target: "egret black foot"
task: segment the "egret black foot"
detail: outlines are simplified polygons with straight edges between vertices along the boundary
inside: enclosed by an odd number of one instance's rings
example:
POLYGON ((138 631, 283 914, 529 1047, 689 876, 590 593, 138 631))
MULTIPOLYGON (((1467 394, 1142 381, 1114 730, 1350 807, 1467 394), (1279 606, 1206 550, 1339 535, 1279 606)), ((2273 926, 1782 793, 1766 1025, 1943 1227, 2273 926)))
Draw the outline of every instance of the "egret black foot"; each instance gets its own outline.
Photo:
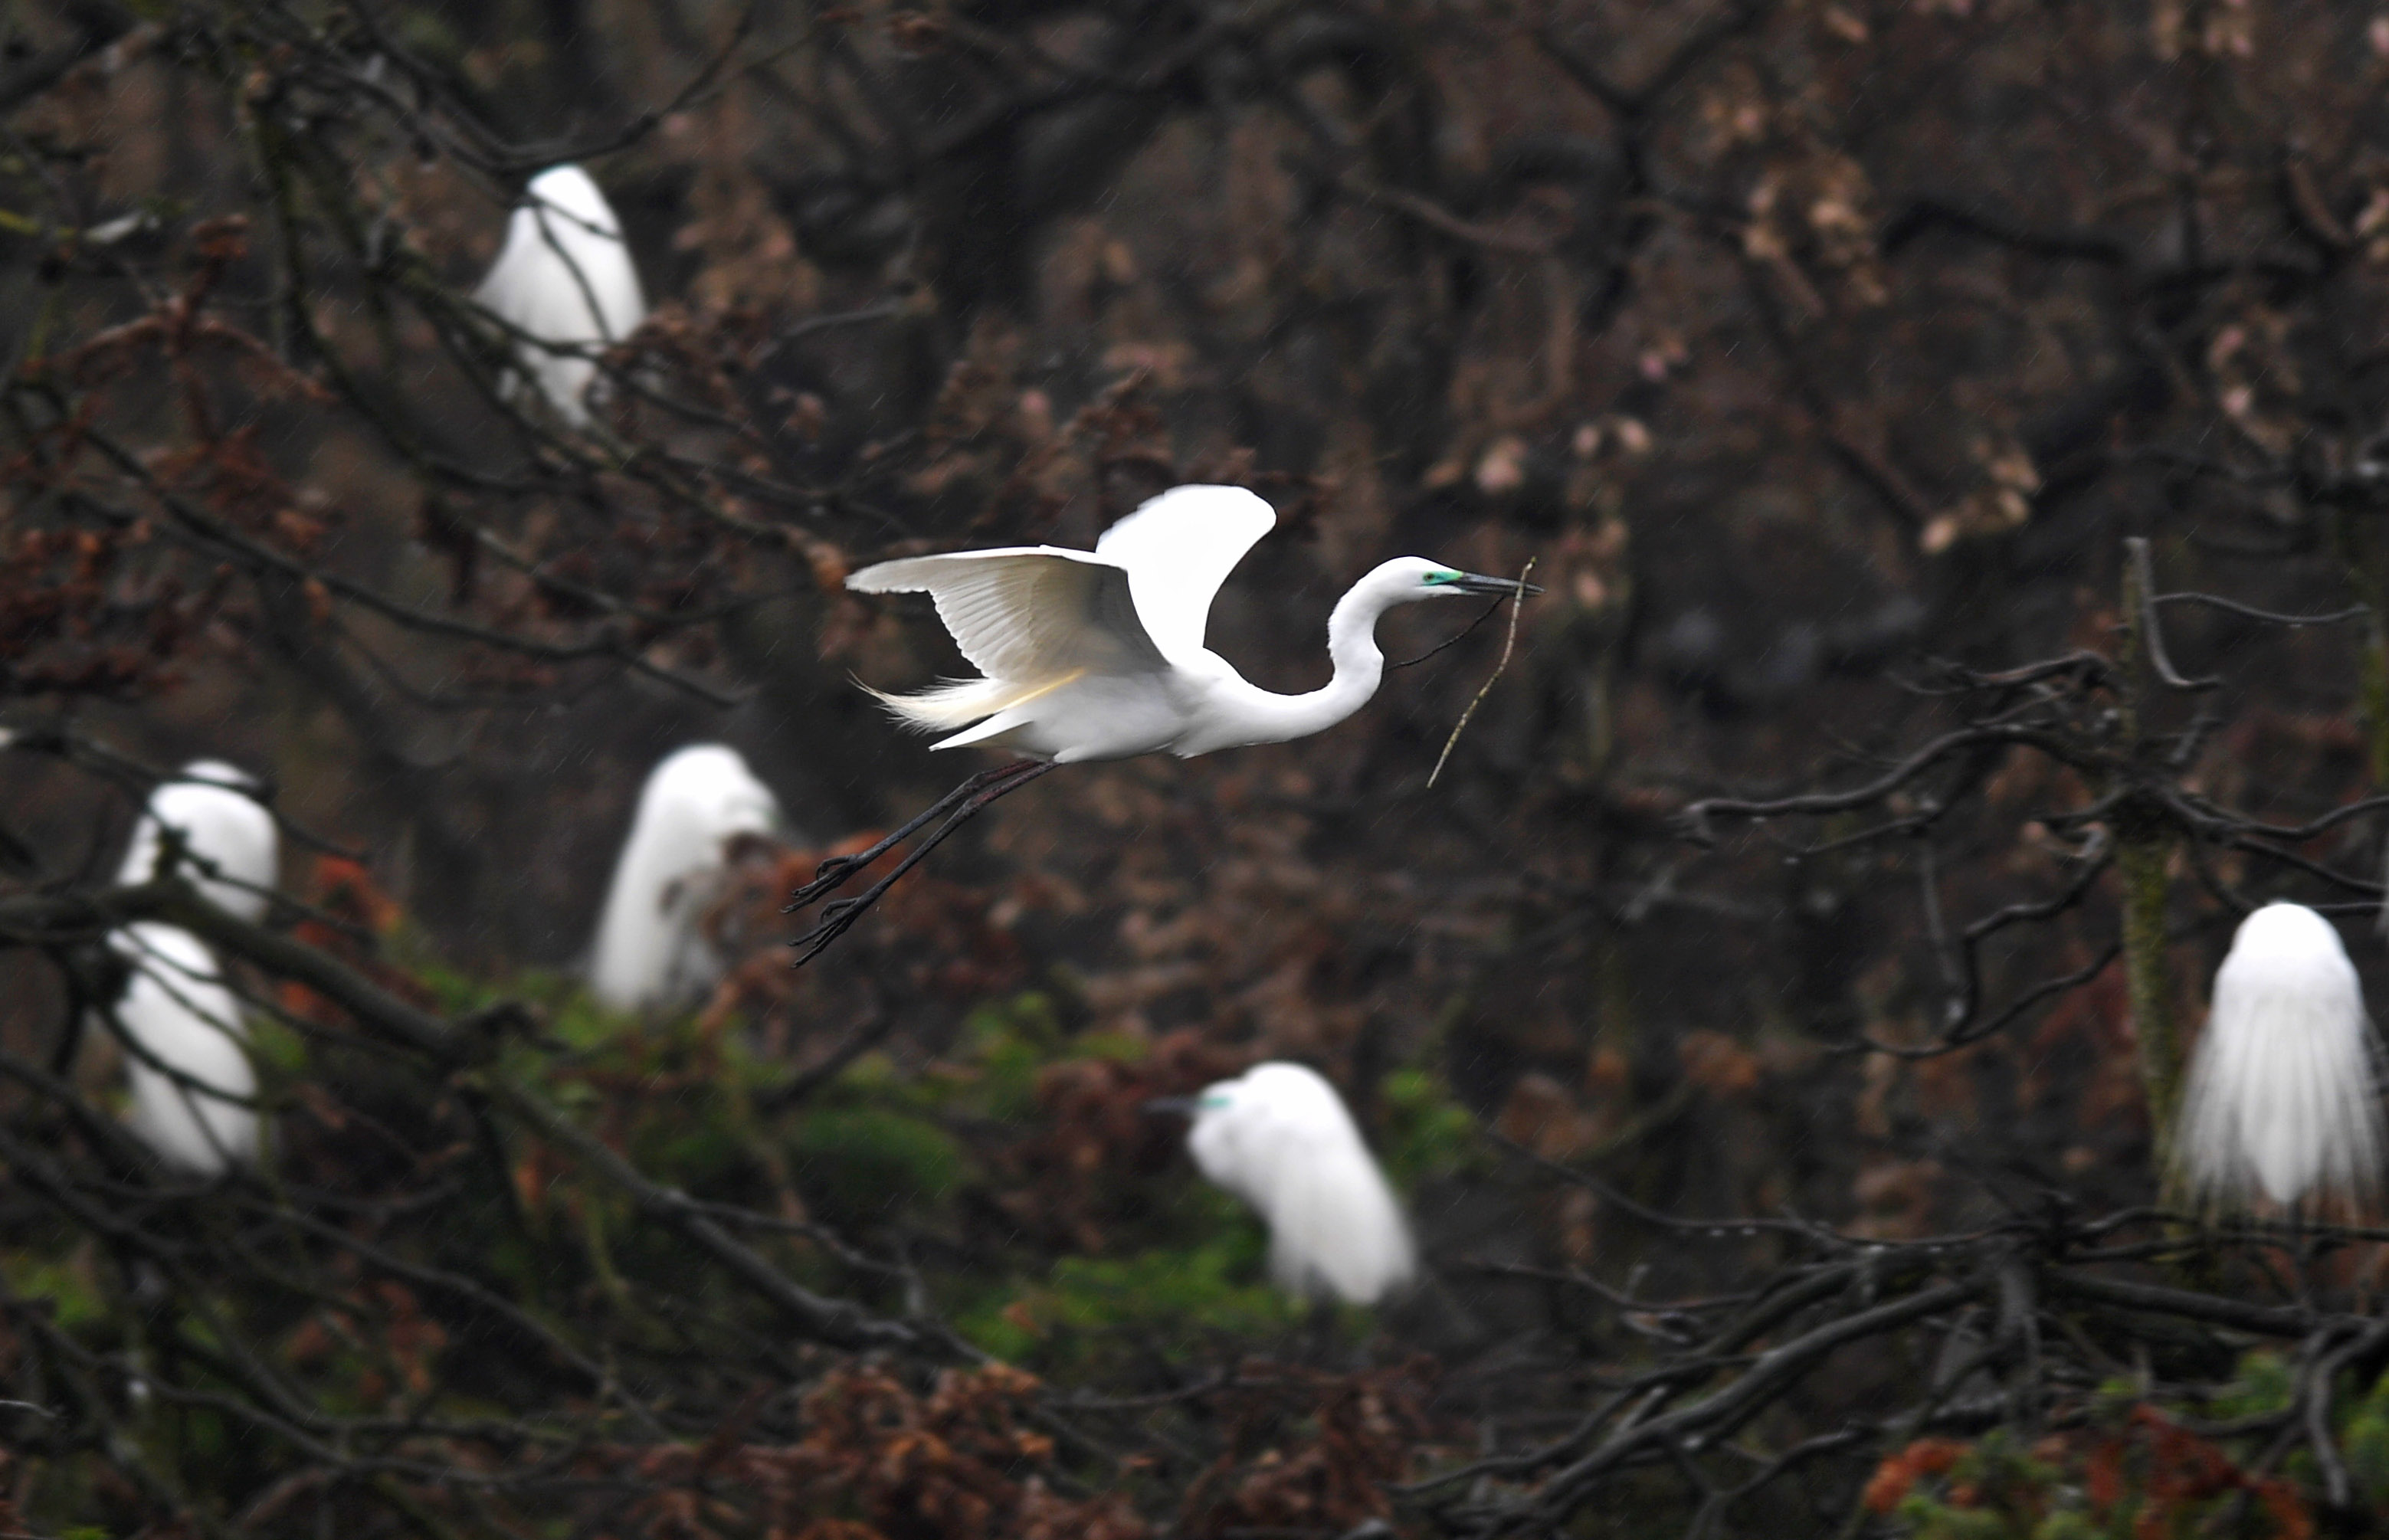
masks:
POLYGON ((939 844, 988 806, 1054 768, 1050 762, 1021 760, 973 776, 911 821, 863 851, 822 861, 812 880, 795 891, 784 912, 795 913, 837 889, 942 813, 948 816, 885 877, 861 894, 826 904, 815 927, 791 943, 799 949, 794 966, 804 966, 851 928, 889 888, 939 844))

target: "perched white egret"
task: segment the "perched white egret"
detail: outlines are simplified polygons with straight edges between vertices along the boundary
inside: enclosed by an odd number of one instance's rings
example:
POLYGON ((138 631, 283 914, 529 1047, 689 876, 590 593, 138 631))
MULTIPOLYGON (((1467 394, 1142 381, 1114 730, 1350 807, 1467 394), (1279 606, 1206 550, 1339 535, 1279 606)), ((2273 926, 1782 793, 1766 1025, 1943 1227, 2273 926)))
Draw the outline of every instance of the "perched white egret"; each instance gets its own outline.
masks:
POLYGON ((591 959, 592 991, 609 1009, 631 1012, 683 1005, 720 980, 723 963, 701 933, 700 923, 728 871, 728 845, 736 837, 771 835, 785 825, 779 804, 734 749, 706 744, 681 749, 659 763, 647 779, 613 876, 591 959))
POLYGON ((1271 1061, 1207 1088, 1185 1106, 1194 1118, 1186 1143, 1203 1176, 1254 1208, 1271 1228, 1272 1276, 1287 1291, 1309 1297, 1335 1296, 1351 1304, 1375 1304, 1412 1280, 1417 1266, 1412 1241, 1401 1210, 1335 1088, 1315 1071, 1297 1063, 1271 1061))
POLYGON ((245 1036, 236 1002, 206 945, 181 928, 145 921, 113 932, 109 942, 132 969, 127 988, 111 1011, 126 1042, 127 1072, 132 1101, 126 1120, 129 1129, 169 1165, 201 1176, 218 1176, 236 1165, 254 1165, 258 1151, 258 1117, 252 1107, 257 1077, 242 1046, 245 1036))
POLYGON ((1373 634, 1379 617, 1397 605, 1457 596, 1541 592, 1513 579, 1471 574, 1412 555, 1387 560, 1361 578, 1334 607, 1327 625, 1333 678, 1319 690, 1285 696, 1254 686, 1204 643, 1210 605, 1230 571, 1276 521, 1270 504, 1243 488, 1184 485, 1153 498, 1106 530, 1091 552, 1048 546, 998 548, 887 561, 850 574, 846 586, 860 592, 928 592, 960 651, 983 675, 908 694, 875 694, 904 724, 925 732, 955 729, 933 748, 985 745, 1022 755, 1021 761, 974 778, 871 849, 832 861, 796 897, 798 906, 830 891, 941 812, 952 815, 883 881, 862 896, 828 906, 800 961, 817 954, 925 853, 984 807, 1057 765, 1168 752, 1185 758, 1235 746, 1287 741, 1324 731, 1355 712, 1376 693, 1386 663, 1373 634))
POLYGON ((152 877, 163 849, 162 830, 175 830, 190 860, 181 870, 205 897, 232 915, 252 923, 262 916, 279 872, 278 831, 272 813, 258 800, 259 783, 251 777, 221 760, 195 759, 154 790, 135 828, 118 874, 119 884, 136 885, 152 877))
POLYGON ((2215 980, 2208 1020, 2190 1069, 2174 1139, 2174 1161, 2191 1195, 2208 1203, 2246 1208, 2262 1200, 2284 1209, 2362 1203, 2379 1190, 2383 1146, 2383 1116, 2375 1079, 2376 1057, 2357 974, 2333 926, 2312 909, 2276 902, 2243 920, 2215 980))
POLYGON ((597 373, 593 353, 634 333, 647 315, 644 292, 616 215, 598 186, 580 166, 565 163, 530 180, 524 203, 513 212, 504 248, 476 294, 479 302, 525 336, 516 349, 523 369, 566 424, 579 428, 590 421, 584 393, 597 373))
MULTIPOLYGON (((127 1044, 127 1075, 133 1100, 127 1126, 165 1161, 185 1170, 213 1176, 256 1158, 255 1075, 241 1046, 243 1031, 236 1002, 206 945, 179 927, 145 921, 113 932, 108 941, 130 969, 125 991, 111 1009, 127 1044)), ((201 758, 152 790, 116 878, 123 885, 146 882, 157 872, 168 829, 177 835, 189 862, 182 869, 203 897, 233 916, 253 923, 263 917, 279 872, 279 833, 252 777, 222 761, 201 758)))

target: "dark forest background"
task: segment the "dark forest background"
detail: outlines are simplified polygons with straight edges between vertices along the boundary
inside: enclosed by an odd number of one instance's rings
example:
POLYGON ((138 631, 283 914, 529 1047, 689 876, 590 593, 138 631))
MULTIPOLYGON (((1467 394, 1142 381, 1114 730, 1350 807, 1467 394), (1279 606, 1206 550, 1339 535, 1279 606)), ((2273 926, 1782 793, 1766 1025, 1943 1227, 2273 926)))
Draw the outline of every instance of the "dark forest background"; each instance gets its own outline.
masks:
MULTIPOLYGON (((0 1531, 45 1534, 923 1537, 2373 1533, 2389 1484, 2381 1236, 2357 1225, 2198 1224, 2162 1207, 2148 1111, 2240 915, 2275 897, 2334 911, 2378 1000, 2389 681, 2389 14, 2325 0, 961 4, 18 0, 0 22, 0 1531), (973 768, 898 734, 852 681, 909 686, 956 667, 926 608, 845 594, 843 574, 889 554, 1092 537, 1151 493, 1190 479, 1252 486, 1282 516, 1220 595, 1211 641, 1264 685, 1315 686, 1334 597, 1392 554, 1538 578, 1510 665, 1431 789, 1434 758, 1501 651, 1497 617, 1320 738, 1207 757, 1068 768, 1003 803, 802 973, 779 907, 822 856, 902 820, 973 768), (1340 1085, 1413 1206, 1434 1281, 1399 1306, 1311 1318, 1266 1287, 1260 1232, 1140 1109, 1267 1056, 1305 1060, 1340 1085), (262 1174, 210 1186, 146 1166, 113 1128, 104 1046, 70 1041, 95 939, 139 915, 178 916, 235 960, 279 1144, 262 1174), (735 744, 791 811, 797 846, 757 857, 710 923, 740 965, 701 1012, 608 1020, 570 982, 643 775, 668 750, 735 744), (609 404, 585 433, 501 390, 507 342, 468 299, 530 174, 581 162, 616 204, 657 311, 608 360, 609 404), (261 927, 195 916, 177 884, 109 889, 125 831, 159 773, 204 754, 271 778, 289 898, 261 927)), ((1457 606, 1413 606, 1384 628, 1397 659, 1456 632, 1457 606)))

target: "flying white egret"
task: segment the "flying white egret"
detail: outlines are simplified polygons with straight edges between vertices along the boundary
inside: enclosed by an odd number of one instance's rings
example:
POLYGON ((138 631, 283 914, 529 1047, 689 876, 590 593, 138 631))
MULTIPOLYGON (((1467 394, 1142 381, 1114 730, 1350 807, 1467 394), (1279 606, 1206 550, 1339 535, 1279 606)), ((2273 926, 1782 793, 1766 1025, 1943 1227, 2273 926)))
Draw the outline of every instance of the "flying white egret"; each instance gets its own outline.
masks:
POLYGON ((1270 1061, 1234 1079, 1215 1083, 1189 1101, 1156 1101, 1156 1109, 1192 1112, 1187 1148, 1205 1177, 1254 1208, 1271 1228, 1272 1276, 1283 1289, 1306 1297, 1335 1296, 1348 1303, 1373 1305, 1412 1281, 1417 1269, 1414 1247, 1401 1210, 1335 1088, 1319 1074, 1301 1064, 1270 1061))
POLYGON ((728 871, 727 845, 740 835, 771 835, 785 825, 778 803, 735 750, 718 744, 683 747, 659 763, 645 782, 631 828, 616 866, 591 959, 591 985, 597 999, 611 1010, 633 1012, 686 1004, 720 979, 723 962, 701 933, 700 923, 728 871))
POLYGON ((136 826, 116 878, 121 885, 137 885, 152 877, 163 850, 163 829, 175 830, 190 860, 183 872, 203 897, 236 917, 253 923, 262 917, 279 872, 278 831, 272 813, 258 800, 259 783, 236 768, 216 759, 194 760, 154 790, 136 826))
POLYGON ((523 203, 512 214, 504 248, 477 292, 476 300, 522 335, 516 350, 522 367, 568 426, 585 427, 591 417, 583 395, 598 370, 592 354, 634 333, 646 316, 645 298, 618 220, 600 189, 580 166, 565 163, 531 179, 523 203))
POLYGON ((2221 1206, 2245 1209, 2260 1199, 2284 1209, 2360 1203, 2379 1191, 2384 1131, 2375 1076, 2376 1056, 2357 976, 2334 927, 2316 911, 2294 903, 2274 903, 2246 917, 2216 976, 2207 1025, 2194 1053, 2177 1125, 2173 1160, 2193 1197, 2221 1206))
POLYGON ((132 968, 127 989, 110 1010, 123 1037, 132 1102, 125 1121, 130 1130, 169 1165, 203 1176, 220 1176, 236 1165, 254 1165, 258 1153, 258 1118, 253 1107, 257 1077, 242 1046, 245 1036, 236 1002, 205 944, 181 928, 143 921, 111 933, 109 943, 132 968))
POLYGON ((943 683, 913 694, 875 694, 905 725, 924 732, 959 729, 931 746, 939 749, 982 745, 1019 754, 1018 761, 973 778, 868 850, 825 862, 790 906, 797 909, 831 891, 940 814, 952 814, 885 879, 860 896, 828 905, 798 960, 814 957, 931 848, 989 804, 1059 765, 1169 752, 1183 757, 1316 734, 1352 715, 1376 693, 1386 663, 1373 634, 1379 617, 1397 605, 1457 596, 1541 592, 1516 580, 1472 574, 1412 555, 1386 561, 1361 579, 1332 609, 1327 627, 1333 678, 1322 689, 1287 696, 1256 687, 1204 643, 1208 611, 1228 573, 1276 521, 1270 504, 1243 488, 1184 485, 1153 498, 1103 533, 1092 552, 1047 546, 997 548, 887 561, 850 574, 846 586, 860 592, 927 592, 962 654, 983 677, 943 683))

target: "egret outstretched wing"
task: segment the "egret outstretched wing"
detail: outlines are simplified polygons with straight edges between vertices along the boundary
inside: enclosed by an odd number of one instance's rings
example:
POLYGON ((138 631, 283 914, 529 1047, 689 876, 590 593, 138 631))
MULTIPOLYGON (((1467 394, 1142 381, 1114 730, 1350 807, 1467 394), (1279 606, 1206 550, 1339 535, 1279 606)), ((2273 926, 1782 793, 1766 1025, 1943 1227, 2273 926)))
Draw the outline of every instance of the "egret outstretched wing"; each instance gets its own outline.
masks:
POLYGON ((1203 649, 1208 611, 1224 579, 1254 544, 1273 528, 1277 517, 1269 504, 1252 492, 1234 487, 1194 485, 1177 488, 1151 499, 1106 530, 1096 542, 1095 554, 1126 569, 1143 628, 1163 655, 1175 661, 1203 649))
POLYGON ((1161 670, 1169 665, 1140 617, 1129 570, 1089 553, 1053 547, 1017 547, 909 558, 875 565, 849 576, 847 587, 863 592, 927 592, 963 655, 991 680, 1035 685, 1077 672, 1119 674, 1161 670))

